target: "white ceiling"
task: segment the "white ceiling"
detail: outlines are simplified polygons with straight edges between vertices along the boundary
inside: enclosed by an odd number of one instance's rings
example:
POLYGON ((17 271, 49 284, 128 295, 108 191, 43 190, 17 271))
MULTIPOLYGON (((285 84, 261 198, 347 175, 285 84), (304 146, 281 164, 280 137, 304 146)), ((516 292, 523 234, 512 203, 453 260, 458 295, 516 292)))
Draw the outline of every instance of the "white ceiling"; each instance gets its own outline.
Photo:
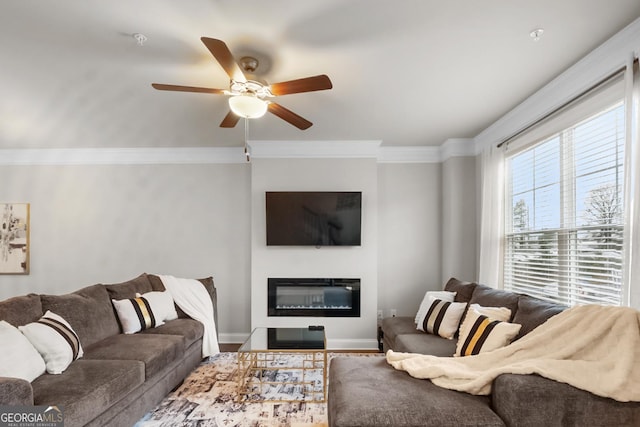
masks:
POLYGON ((0 148, 149 147, 217 147, 242 145, 245 137, 242 122, 233 130, 217 127, 228 110, 224 96, 156 91, 150 87, 151 82, 220 88, 228 88, 228 78, 200 40, 201 35, 224 40, 236 57, 253 52, 263 55, 271 63, 263 77, 271 83, 320 74, 329 74, 334 86, 333 90, 283 96, 277 102, 315 123, 303 132, 272 115, 250 122, 249 140, 380 140, 384 146, 440 145, 449 138, 471 138, 640 15, 639 0, 321 0, 55 0, 2 0, 0 7, 0 148), (535 43, 528 34, 538 26, 545 29, 542 39, 535 43), (142 33, 149 39, 141 48, 131 34, 142 33))

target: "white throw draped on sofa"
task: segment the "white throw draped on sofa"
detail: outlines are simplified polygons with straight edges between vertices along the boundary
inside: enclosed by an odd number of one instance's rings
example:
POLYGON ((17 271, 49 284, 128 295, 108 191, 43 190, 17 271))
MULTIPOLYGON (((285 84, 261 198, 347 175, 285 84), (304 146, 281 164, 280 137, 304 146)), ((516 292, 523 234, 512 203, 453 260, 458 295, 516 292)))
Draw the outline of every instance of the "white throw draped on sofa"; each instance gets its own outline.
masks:
POLYGON ((217 338, 213 304, 209 295, 204 285, 197 280, 193 279, 175 278, 177 277, 166 275, 159 275, 165 287, 171 294, 176 304, 188 315, 192 318, 200 322, 204 325, 204 329, 202 353, 203 358, 219 353, 219 346, 217 338))
POLYGON ((640 312, 632 308, 585 305, 569 309, 553 317, 516 342, 494 351, 466 357, 439 357, 408 353, 396 353, 391 350, 387 353, 387 360, 394 368, 407 371, 413 377, 431 380, 435 384, 442 387, 474 394, 485 395, 490 394, 492 381, 502 373, 525 374, 535 374, 585 390, 600 396, 612 398, 621 402, 640 401, 640 312))

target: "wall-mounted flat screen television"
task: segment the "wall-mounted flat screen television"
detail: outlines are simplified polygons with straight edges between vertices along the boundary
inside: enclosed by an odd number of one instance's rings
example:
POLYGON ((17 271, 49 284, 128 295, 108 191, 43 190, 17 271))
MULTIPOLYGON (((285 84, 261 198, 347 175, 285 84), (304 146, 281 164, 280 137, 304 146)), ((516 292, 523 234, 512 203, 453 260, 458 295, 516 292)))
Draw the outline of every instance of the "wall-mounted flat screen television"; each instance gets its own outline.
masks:
POLYGON ((266 245, 274 246, 361 246, 361 216, 362 192, 266 192, 266 245))

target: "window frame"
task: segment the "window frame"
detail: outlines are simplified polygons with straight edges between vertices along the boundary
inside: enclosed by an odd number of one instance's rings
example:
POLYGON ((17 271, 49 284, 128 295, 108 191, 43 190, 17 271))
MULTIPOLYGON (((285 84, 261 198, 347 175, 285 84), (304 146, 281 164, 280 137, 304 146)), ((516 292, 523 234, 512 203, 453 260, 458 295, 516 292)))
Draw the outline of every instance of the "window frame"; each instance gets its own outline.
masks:
MULTIPOLYGON (((582 110, 593 113, 579 121, 574 117, 562 122, 562 128, 544 138, 538 137, 541 133, 539 129, 534 134, 539 138, 525 145, 517 144, 518 148, 505 156, 504 169, 504 243, 502 273, 504 289, 533 294, 540 298, 572 306, 578 304, 596 302, 606 304, 623 305, 625 301, 622 276, 624 267, 623 254, 624 217, 620 215, 619 224, 604 228, 611 231, 612 227, 621 236, 619 244, 620 262, 616 270, 618 292, 615 301, 605 286, 601 288, 606 291, 599 296, 579 298, 578 270, 585 274, 585 264, 578 256, 584 249, 578 246, 579 235, 595 227, 584 224, 577 224, 576 173, 576 142, 574 134, 579 127, 617 109, 622 118, 621 125, 616 121, 615 144, 625 150, 625 109, 624 96, 620 93, 616 98, 610 95, 615 92, 611 89, 604 98, 598 99, 596 111, 592 105, 586 110, 582 104, 582 110), (535 168, 535 151, 558 138, 559 183, 559 228, 545 228, 515 231, 513 227, 514 223, 513 175, 510 169, 513 159, 528 152, 533 152, 535 168), (542 237, 526 239, 526 242, 538 242, 539 247, 546 242, 550 242, 549 255, 556 251, 555 267, 549 276, 540 275, 544 281, 556 274, 556 295, 531 288, 532 282, 517 285, 514 280, 517 262, 515 257, 518 253, 511 241, 520 236, 530 237, 537 234, 542 237), (556 245, 553 249, 553 239, 546 238, 554 232, 556 245), (610 104, 602 108, 604 102, 610 104)), ((616 189, 621 198, 624 194, 624 178, 625 156, 615 156, 615 164, 608 169, 615 169, 616 189)), ((522 264, 532 276, 536 274, 536 261, 522 264)), ((533 191, 534 215, 535 222, 535 191, 542 187, 536 187, 535 182, 528 191, 533 191)), ((589 290, 593 293, 601 289, 598 285, 589 290)), ((620 209, 624 210, 624 200, 618 203, 620 209)), ((599 271, 596 267, 592 277, 596 277, 599 271)), ((590 288, 583 283, 581 289, 590 288)))

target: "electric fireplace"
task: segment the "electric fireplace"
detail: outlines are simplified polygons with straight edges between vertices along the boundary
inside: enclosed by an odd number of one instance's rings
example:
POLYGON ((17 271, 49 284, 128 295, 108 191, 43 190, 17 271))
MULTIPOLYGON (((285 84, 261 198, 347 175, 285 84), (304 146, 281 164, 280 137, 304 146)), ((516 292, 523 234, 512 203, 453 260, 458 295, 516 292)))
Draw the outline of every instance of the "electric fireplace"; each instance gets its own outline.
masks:
POLYGON ((341 278, 268 278, 268 316, 340 317, 360 317, 360 279, 341 278))

